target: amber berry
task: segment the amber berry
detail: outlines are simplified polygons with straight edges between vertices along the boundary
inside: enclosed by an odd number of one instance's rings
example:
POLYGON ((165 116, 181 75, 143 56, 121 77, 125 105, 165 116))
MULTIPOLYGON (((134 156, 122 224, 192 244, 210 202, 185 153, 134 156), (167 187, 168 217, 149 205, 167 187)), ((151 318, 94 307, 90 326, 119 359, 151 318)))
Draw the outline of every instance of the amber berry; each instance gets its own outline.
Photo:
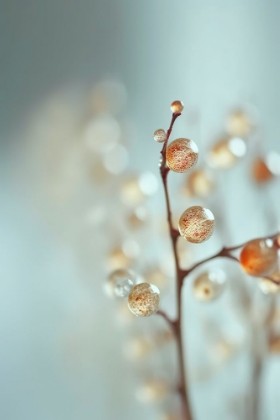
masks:
POLYGON ((175 102, 174 100, 170 106, 171 110, 173 114, 178 114, 182 113, 182 112, 184 108, 184 104, 179 100, 175 100, 175 102))
POLYGON ((240 254, 240 262, 243 269, 248 275, 260 277, 263 276, 268 276, 276 270, 277 264, 277 247, 271 239, 256 239, 247 243, 243 248, 240 254))
POLYGON ((154 285, 147 283, 140 283, 134 287, 128 297, 128 306, 131 312, 136 316, 146 317, 154 314, 158 311, 159 307, 160 299, 160 293, 158 288, 154 285))
POLYGON ((184 138, 180 138, 175 140, 167 147, 166 154, 166 161, 168 166, 172 171, 181 173, 186 172, 192 168, 197 162, 198 158, 198 148, 195 142, 191 140, 184 138))
POLYGON ((181 215, 178 226, 180 234, 188 241, 194 243, 200 243, 205 241, 210 238, 213 232, 215 223, 215 219, 213 214, 210 210, 200 206, 193 206, 189 208, 181 215))

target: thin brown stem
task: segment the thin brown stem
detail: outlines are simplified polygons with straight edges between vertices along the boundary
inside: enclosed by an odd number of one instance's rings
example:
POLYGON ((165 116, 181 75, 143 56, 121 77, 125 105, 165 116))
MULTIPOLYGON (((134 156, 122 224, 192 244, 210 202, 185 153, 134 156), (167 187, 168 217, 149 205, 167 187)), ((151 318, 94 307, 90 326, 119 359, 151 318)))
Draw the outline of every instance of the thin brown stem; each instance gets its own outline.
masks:
MULTIPOLYGON (((214 259, 222 257, 231 259, 237 261, 239 261, 237 257, 236 257, 231 253, 243 247, 248 243, 246 242, 237 246, 231 247, 224 247, 219 251, 215 254, 194 264, 193 266, 186 270, 182 270, 182 272, 183 278, 187 277, 191 272, 201 265, 214 259)), ((274 241, 275 241, 279 234, 280 233, 276 233, 276 234, 263 238, 255 238, 258 239, 270 239, 274 241)), ((265 277, 269 280, 276 284, 280 284, 279 282, 270 277, 265 277)))
POLYGON ((184 351, 183 347, 182 326, 181 324, 182 316, 181 293, 184 279, 183 271, 180 267, 177 249, 177 242, 179 235, 178 230, 174 229, 172 223, 172 216, 169 196, 167 182, 167 178, 169 171, 169 169, 166 164, 166 150, 169 138, 175 121, 182 114, 173 114, 169 128, 167 132, 167 137, 161 152, 162 157, 160 163, 160 171, 164 189, 167 213, 167 219, 169 228, 169 232, 172 245, 172 249, 175 263, 176 273, 176 298, 178 311, 176 320, 172 322, 166 314, 162 312, 160 313, 172 327, 175 332, 175 336, 178 350, 178 358, 179 376, 178 391, 181 399, 182 411, 182 418, 185 420, 192 420, 192 416, 188 397, 187 380, 186 382, 184 351))
MULTIPOLYGON (((183 420, 192 420, 192 415, 188 395, 188 391, 186 375, 184 351, 182 331, 182 288, 184 283, 184 279, 194 270, 201 265, 214 259, 219 257, 228 258, 238 262, 240 260, 231 253, 243 247, 247 243, 232 247, 224 247, 217 253, 210 257, 198 262, 188 269, 184 270, 180 267, 179 258, 177 250, 177 240, 180 235, 178 230, 173 227, 172 220, 172 216, 169 195, 167 181, 169 170, 166 161, 166 150, 173 126, 176 120, 181 114, 173 114, 169 128, 167 131, 167 136, 161 151, 161 158, 159 166, 164 189, 165 198, 167 213, 167 219, 175 264, 176 274, 176 287, 177 319, 173 321, 169 317, 165 312, 159 310, 158 314, 164 318, 174 333, 177 344, 178 352, 178 360, 179 376, 178 391, 181 399, 182 411, 182 416, 183 420)), ((277 246, 280 247, 279 242, 277 240, 279 233, 262 239, 272 239, 277 246)), ((255 373, 259 378, 261 370, 261 365, 257 362, 255 369, 255 373)), ((271 278, 267 278, 277 284, 279 283, 271 278)))

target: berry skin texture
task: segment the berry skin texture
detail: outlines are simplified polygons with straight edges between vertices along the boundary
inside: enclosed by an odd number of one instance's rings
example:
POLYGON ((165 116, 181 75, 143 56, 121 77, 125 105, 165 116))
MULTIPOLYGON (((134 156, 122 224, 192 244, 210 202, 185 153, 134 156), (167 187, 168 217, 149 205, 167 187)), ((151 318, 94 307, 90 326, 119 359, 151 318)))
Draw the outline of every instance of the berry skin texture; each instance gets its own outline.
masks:
POLYGON ((210 238, 213 232, 215 223, 215 219, 213 213, 208 209, 204 208, 200 206, 192 206, 185 211, 181 216, 179 221, 178 228, 180 233, 188 242, 195 243, 200 243, 205 241, 210 238))
POLYGON ((184 109, 184 105, 181 101, 177 100, 175 100, 175 102, 174 100, 170 106, 171 110, 173 114, 178 114, 182 113, 183 109, 184 109))
POLYGON ((167 147, 166 154, 166 161, 167 165, 172 171, 180 173, 186 172, 192 168, 197 162, 198 158, 198 148, 195 142, 191 140, 184 138, 180 138, 175 140, 167 147))
POLYGON ((277 248, 271 239, 256 239, 247 243, 243 248, 240 254, 240 258, 239 259, 242 267, 245 272, 250 275, 259 277, 264 276, 268 276, 276 270, 277 266, 277 248))
POLYGON ((160 294, 159 289, 155 286, 151 284, 147 283, 140 283, 133 288, 128 298, 128 306, 131 312, 136 316, 145 317, 150 316, 154 314, 158 311, 160 302, 160 294))
POLYGON ((159 129, 155 131, 153 136, 155 141, 161 143, 165 141, 167 137, 167 134, 165 130, 163 129, 159 129))

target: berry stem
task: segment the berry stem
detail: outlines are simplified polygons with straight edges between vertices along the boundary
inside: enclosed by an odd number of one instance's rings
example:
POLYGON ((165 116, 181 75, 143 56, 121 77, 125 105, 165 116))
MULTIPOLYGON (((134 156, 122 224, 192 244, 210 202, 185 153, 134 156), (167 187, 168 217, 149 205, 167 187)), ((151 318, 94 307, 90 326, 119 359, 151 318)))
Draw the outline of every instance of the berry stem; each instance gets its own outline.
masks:
POLYGON ((181 114, 179 113, 173 113, 170 126, 167 132, 167 137, 164 143, 161 153, 162 157, 160 163, 160 171, 163 184, 166 204, 168 225, 174 258, 176 271, 176 282, 177 290, 176 288, 177 318, 175 321, 171 321, 169 317, 163 312, 159 312, 166 320, 175 332, 175 338, 177 343, 178 353, 179 380, 178 387, 178 392, 181 398, 182 418, 184 420, 192 420, 192 417, 188 394, 184 356, 183 340, 182 333, 182 323, 181 325, 182 315, 181 294, 183 285, 184 273, 180 267, 177 249, 177 242, 179 235, 180 237, 178 230, 174 229, 172 225, 172 216, 167 182, 167 178, 169 171, 169 169, 166 164, 166 150, 169 138, 171 134, 173 126, 176 120, 181 114))
MULTIPOLYGON (((182 329, 182 289, 185 278, 199 266, 216 258, 222 257, 231 259, 235 261, 239 262, 238 258, 231 253, 243 247, 247 242, 237 246, 231 247, 224 247, 214 255, 198 262, 188 269, 184 270, 180 267, 179 258, 177 250, 177 240, 180 235, 178 230, 173 227, 172 222, 172 215, 167 181, 169 169, 166 163, 166 150, 175 120, 182 114, 178 113, 173 113, 170 125, 167 131, 167 136, 161 151, 161 158, 159 166, 163 185, 166 204, 168 227, 169 225, 169 232, 175 264, 176 274, 176 292, 177 314, 176 320, 170 319, 168 315, 162 311, 158 311, 158 314, 164 318, 174 333, 177 344, 178 352, 178 365, 179 373, 178 392, 181 398, 182 416, 182 420, 192 420, 192 415, 189 400, 186 373, 182 329)), ((261 368, 262 364, 257 359, 253 371, 255 387, 252 393, 252 411, 254 416, 258 410, 256 400, 258 400, 259 384, 261 373, 261 368)), ((260 239, 270 239, 274 241, 278 248, 280 248, 278 239, 279 233, 260 239)), ((269 277, 265 277, 276 284, 280 283, 269 277)))
MULTIPOLYGON (((194 264, 193 266, 186 270, 182 270, 182 272, 183 278, 187 277, 191 272, 201 265, 212 260, 216 258, 220 258, 222 257, 231 259, 238 262, 240 260, 231 253, 243 247, 248 243, 246 241, 245 243, 232 247, 224 247, 214 255, 200 261, 194 264)), ((269 239, 274 240, 278 237, 279 233, 276 233, 276 234, 262 238, 256 238, 259 239, 269 239)), ((279 281, 273 279, 269 277, 264 277, 276 284, 280 284, 279 281)))

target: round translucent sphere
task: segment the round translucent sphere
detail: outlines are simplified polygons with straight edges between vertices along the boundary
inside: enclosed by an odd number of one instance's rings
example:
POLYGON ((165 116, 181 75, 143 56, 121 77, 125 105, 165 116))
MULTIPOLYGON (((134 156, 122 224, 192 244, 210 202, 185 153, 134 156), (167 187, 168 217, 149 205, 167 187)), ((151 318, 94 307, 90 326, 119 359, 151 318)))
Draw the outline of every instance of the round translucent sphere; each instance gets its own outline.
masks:
POLYGON ((119 297, 123 298, 128 296, 133 288, 137 280, 137 276, 132 270, 124 269, 119 269, 112 272, 108 277, 106 287, 108 294, 114 297, 119 297))
POLYGON ((131 311, 135 316, 139 316, 143 317, 150 316, 154 314, 158 311, 160 302, 160 293, 158 288, 154 285, 147 283, 140 283, 134 287, 128 297, 128 306, 131 311))
POLYGON ((221 295, 224 290, 226 283, 226 276, 223 270, 217 269, 213 269, 215 270, 208 271, 201 274, 196 278, 193 284, 193 292, 194 296, 198 301, 205 302, 212 301, 216 299, 221 295))
POLYGON ((267 182, 273 178, 273 175, 262 158, 258 158, 253 162, 252 173, 253 178, 258 184, 262 184, 267 182))
POLYGON ((204 198, 205 197, 206 197, 213 191, 214 187, 214 182, 213 177, 209 171, 202 169, 197 169, 192 172, 189 176, 187 182, 187 191, 190 196, 195 196, 204 198))
POLYGON ((247 114, 242 110, 236 110, 229 115, 226 126, 227 126, 227 130, 231 136, 247 136, 252 130, 253 126, 252 121, 248 114, 247 114))
POLYGON ((171 143, 167 148, 166 153, 166 162, 169 168, 175 172, 180 172, 178 173, 186 172, 192 168, 197 162, 198 158, 198 148, 195 142, 191 140, 184 138, 179 138, 171 143))
POLYGON ((175 100, 175 102, 174 100, 170 106, 172 113, 176 114, 181 113, 182 113, 183 109, 184 109, 184 105, 181 101, 177 100, 175 100))
POLYGON ((181 216, 179 222, 178 228, 181 235, 188 241, 192 243, 200 243, 205 241, 210 238, 213 232, 215 223, 215 219, 213 214, 210 210, 200 206, 192 206, 185 211, 181 216))
POLYGON ((278 257, 277 254, 277 248, 271 239, 256 239, 247 243, 243 248, 240 254, 240 262, 243 269, 246 273, 252 276, 268 276, 276 270, 278 257))
POLYGON ((224 137, 214 144, 208 155, 208 161, 209 165, 215 168, 220 169, 229 169, 233 167, 237 162, 239 158, 243 157, 246 153, 247 148, 244 140, 238 137, 224 137))
POLYGON ((167 134, 165 130, 163 129, 159 129, 155 131, 153 136, 155 141, 161 143, 165 141, 167 137, 167 134))

